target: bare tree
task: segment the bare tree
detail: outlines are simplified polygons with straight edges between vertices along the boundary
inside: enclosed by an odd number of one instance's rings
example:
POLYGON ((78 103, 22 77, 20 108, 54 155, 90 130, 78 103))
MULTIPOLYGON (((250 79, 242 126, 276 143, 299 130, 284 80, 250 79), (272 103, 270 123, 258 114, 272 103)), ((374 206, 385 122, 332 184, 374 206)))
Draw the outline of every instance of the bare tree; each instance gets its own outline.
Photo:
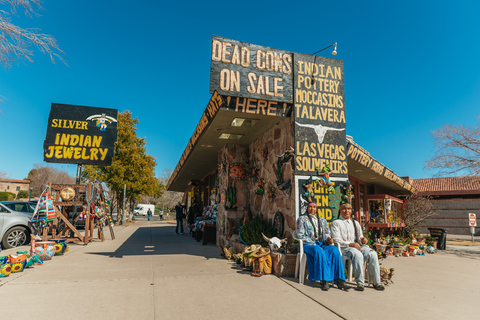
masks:
POLYGON ((0 171, 0 179, 5 179, 9 176, 8 175, 5 171, 1 170, 0 171))
POLYGON ((403 231, 406 236, 410 235, 415 229, 418 225, 426 219, 435 215, 434 206, 430 197, 419 196, 415 194, 406 198, 406 205, 404 209, 405 219, 405 227, 403 231))
MULTIPOLYGON (((448 124, 432 132, 435 141, 436 155, 425 163, 425 168, 430 169, 439 169, 440 172, 448 175, 460 172, 464 172, 473 175, 480 175, 480 125, 470 128, 462 125, 452 126, 448 124)), ((477 121, 478 119, 480 124, 480 116, 477 116, 477 121)))
POLYGON ((35 164, 33 169, 29 172, 27 179, 30 180, 30 186, 33 187, 32 191, 32 195, 38 196, 42 193, 46 186, 49 181, 53 184, 75 184, 75 178, 71 176, 65 171, 54 168, 54 167, 42 164, 35 164))
POLYGON ((28 17, 39 16, 38 11, 42 10, 41 0, 0 0, 0 5, 8 6, 10 11, 0 10, 0 61, 5 69, 10 68, 15 61, 26 61, 33 62, 33 50, 30 49, 32 45, 45 54, 49 55, 54 64, 56 58, 65 63, 64 59, 59 55, 64 53, 59 47, 55 38, 47 34, 41 34, 39 29, 33 29, 29 28, 25 29, 11 23, 11 15, 17 15, 16 8, 21 8, 28 17))

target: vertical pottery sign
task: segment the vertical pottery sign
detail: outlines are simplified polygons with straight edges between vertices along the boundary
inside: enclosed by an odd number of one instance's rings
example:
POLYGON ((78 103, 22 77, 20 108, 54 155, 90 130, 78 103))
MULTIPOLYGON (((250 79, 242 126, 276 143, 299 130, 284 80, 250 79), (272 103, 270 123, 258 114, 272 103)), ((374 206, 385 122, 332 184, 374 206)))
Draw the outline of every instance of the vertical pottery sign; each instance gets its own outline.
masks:
POLYGON ((62 104, 52 103, 48 121, 46 137, 44 143, 44 161, 58 163, 84 164, 93 165, 111 165, 114 152, 114 148, 118 133, 118 110, 112 109, 62 104))
POLYGON ((292 94, 293 54, 290 52, 251 44, 215 36, 213 36, 212 41, 210 85, 210 93, 216 91, 221 95, 286 102, 292 102, 292 94))
POLYGON ((346 143, 346 128, 344 94, 344 82, 343 61, 340 60, 295 53, 294 58, 294 105, 295 135, 295 174, 314 175, 328 163, 332 171, 331 176, 335 177, 348 178, 346 143))

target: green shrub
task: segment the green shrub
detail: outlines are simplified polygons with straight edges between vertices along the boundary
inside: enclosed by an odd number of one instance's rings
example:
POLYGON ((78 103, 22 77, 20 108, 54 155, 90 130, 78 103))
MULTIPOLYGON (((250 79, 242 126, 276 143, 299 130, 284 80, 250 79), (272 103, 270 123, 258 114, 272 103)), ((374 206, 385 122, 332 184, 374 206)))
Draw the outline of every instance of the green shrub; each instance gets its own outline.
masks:
POLYGON ((17 195, 17 199, 20 199, 29 198, 29 192, 25 190, 20 190, 17 195))
POLYGON ((270 238, 275 236, 275 231, 273 227, 266 221, 258 218, 250 221, 244 224, 241 228, 239 235, 243 241, 250 245, 255 244, 259 244, 264 247, 268 247, 268 243, 262 238, 262 232, 266 237, 270 238))
POLYGON ((15 199, 15 194, 14 194, 10 192, 0 192, 0 201, 10 201, 15 199))

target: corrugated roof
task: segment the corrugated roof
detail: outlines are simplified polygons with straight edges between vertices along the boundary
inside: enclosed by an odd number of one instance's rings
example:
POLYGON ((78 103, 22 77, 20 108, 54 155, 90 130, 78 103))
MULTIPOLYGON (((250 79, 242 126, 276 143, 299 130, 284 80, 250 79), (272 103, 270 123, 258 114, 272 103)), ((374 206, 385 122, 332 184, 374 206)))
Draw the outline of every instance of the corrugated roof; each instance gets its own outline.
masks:
POLYGON ((465 176, 463 177, 452 177, 438 178, 416 179, 413 180, 413 185, 417 190, 418 192, 435 191, 474 191, 478 190, 480 193, 480 176, 465 176))

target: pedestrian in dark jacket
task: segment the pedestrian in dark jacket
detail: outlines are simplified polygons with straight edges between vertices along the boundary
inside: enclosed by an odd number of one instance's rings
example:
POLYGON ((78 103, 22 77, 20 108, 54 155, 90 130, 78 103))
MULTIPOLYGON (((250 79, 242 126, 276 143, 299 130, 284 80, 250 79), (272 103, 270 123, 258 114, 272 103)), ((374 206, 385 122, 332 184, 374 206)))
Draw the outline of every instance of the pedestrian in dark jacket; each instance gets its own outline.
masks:
POLYGON ((175 207, 176 215, 176 223, 177 221, 175 233, 178 234, 178 231, 180 225, 180 227, 181 234, 184 234, 183 225, 184 212, 184 208, 180 202, 179 201, 175 207))

